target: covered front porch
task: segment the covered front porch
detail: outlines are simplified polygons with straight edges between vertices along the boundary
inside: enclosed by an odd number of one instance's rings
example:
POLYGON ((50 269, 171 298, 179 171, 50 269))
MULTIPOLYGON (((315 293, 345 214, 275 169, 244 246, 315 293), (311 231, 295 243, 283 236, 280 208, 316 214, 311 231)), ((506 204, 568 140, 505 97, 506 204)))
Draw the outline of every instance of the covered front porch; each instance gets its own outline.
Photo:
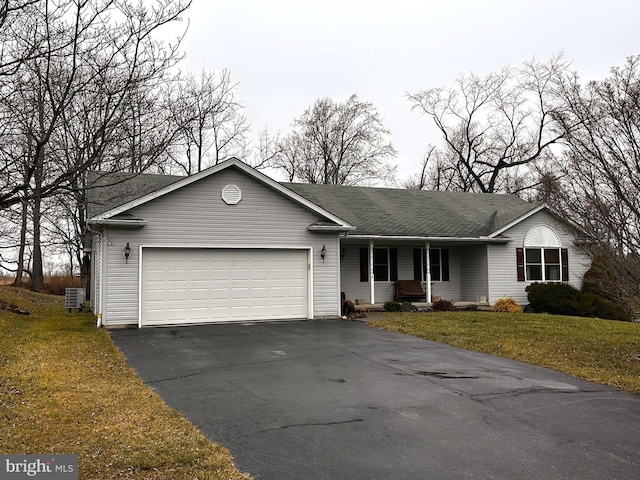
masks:
POLYGON ((489 305, 488 243, 470 239, 466 241, 461 239, 397 239, 385 237, 381 238, 355 239, 351 237, 341 238, 340 255, 340 265, 341 291, 345 299, 353 302, 357 309, 382 309, 385 302, 407 300, 417 306, 426 309, 438 298, 451 301, 458 305, 489 305), (396 299, 394 285, 399 280, 419 280, 425 298, 396 299))

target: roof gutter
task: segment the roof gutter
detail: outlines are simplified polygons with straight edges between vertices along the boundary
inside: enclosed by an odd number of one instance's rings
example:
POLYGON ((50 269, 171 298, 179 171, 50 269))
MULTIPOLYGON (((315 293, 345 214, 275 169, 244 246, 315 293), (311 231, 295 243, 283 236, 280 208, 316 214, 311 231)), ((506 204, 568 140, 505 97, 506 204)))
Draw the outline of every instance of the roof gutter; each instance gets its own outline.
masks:
POLYGON ((399 241, 412 241, 440 243, 467 243, 476 242, 502 244, 512 241, 510 237, 489 237, 485 236, 475 237, 447 237, 425 236, 411 236, 389 235, 355 235, 347 234, 342 237, 357 240, 376 240, 399 241))
POLYGON ((137 219, 136 220, 114 219, 100 219, 98 220, 89 220, 88 225, 91 226, 113 226, 133 228, 139 228, 143 227, 149 223, 145 220, 137 219))
POLYGON ((306 230, 313 231, 318 231, 323 232, 321 231, 336 232, 345 232, 352 231, 356 230, 356 227, 349 225, 310 225, 306 230))

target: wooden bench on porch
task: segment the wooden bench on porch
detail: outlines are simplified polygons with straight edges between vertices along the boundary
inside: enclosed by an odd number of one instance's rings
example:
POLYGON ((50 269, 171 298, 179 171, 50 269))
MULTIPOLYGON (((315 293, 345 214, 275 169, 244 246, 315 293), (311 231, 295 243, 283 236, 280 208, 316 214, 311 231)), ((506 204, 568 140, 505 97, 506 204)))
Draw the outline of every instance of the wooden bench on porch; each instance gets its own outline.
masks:
POLYGON ((394 282, 394 298, 396 301, 411 300, 409 299, 418 300, 425 300, 426 296, 426 292, 423 290, 421 282, 418 280, 398 280, 394 282))

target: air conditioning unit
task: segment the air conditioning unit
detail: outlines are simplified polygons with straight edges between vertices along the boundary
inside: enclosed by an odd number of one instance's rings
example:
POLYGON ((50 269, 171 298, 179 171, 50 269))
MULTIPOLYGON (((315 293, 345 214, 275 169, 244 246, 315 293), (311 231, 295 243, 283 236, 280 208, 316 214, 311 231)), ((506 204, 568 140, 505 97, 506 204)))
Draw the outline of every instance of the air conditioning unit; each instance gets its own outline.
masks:
POLYGON ((66 288, 65 293, 65 307, 69 313, 74 309, 78 309, 81 313, 85 305, 86 297, 86 288, 66 288))

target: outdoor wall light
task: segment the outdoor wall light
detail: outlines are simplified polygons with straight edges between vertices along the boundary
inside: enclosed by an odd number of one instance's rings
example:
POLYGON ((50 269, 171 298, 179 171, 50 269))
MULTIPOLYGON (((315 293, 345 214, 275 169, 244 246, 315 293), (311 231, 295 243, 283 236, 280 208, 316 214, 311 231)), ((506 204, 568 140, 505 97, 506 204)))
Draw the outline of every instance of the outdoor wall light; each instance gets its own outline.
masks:
POLYGON ((323 264, 325 259, 326 253, 326 248, 324 244, 322 248, 320 251, 320 257, 322 258, 323 264))
POLYGON ((345 256, 345 249, 343 246, 340 251, 340 261, 342 262, 344 260, 345 256))
POLYGON ((124 253, 125 263, 128 263, 128 261, 130 254, 131 250, 129 242, 128 241, 126 245, 124 248, 124 253))

